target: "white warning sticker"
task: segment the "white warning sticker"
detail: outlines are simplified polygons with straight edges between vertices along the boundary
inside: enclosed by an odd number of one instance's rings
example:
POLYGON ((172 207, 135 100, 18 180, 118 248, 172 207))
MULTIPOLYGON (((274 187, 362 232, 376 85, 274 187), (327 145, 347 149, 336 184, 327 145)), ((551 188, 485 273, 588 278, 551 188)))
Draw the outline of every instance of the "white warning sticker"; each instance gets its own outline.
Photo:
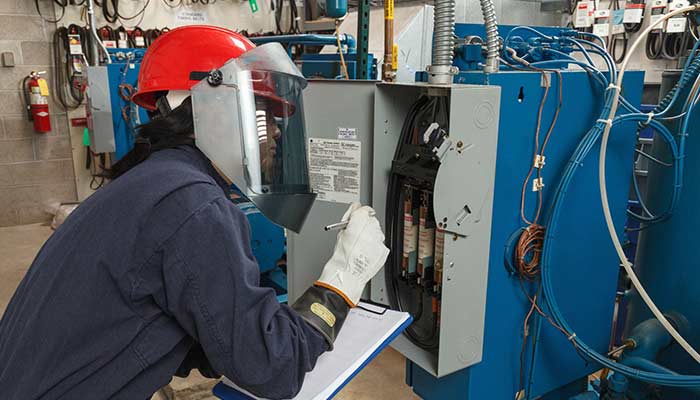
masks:
POLYGON ((317 195, 319 200, 342 203, 360 202, 361 164, 361 141, 309 138, 309 171, 311 187, 317 195))

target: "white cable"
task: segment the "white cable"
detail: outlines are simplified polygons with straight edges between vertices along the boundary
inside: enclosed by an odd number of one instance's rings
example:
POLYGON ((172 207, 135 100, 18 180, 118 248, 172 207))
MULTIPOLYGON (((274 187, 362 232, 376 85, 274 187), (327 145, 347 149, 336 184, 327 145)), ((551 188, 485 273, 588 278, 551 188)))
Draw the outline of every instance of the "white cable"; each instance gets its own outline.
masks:
MULTIPOLYGON (((619 258, 633 285, 645 303, 670 335, 696 362, 700 363, 700 355, 679 333, 667 319, 652 300, 644 288, 626 257, 621 243, 616 233, 612 218, 607 195, 605 173, 605 165, 607 145, 610 133, 610 126, 606 124, 602 137, 599 160, 599 174, 600 192, 603 211, 610 236, 619 258)), ((618 82, 623 82, 624 73, 632 55, 645 36, 658 25, 676 15, 700 9, 700 6, 689 6, 678 9, 667 14, 646 28, 637 38, 630 48, 621 65, 618 76, 618 82)), ((620 92, 616 90, 614 94, 612 105, 607 119, 613 119, 617 109, 620 92)))

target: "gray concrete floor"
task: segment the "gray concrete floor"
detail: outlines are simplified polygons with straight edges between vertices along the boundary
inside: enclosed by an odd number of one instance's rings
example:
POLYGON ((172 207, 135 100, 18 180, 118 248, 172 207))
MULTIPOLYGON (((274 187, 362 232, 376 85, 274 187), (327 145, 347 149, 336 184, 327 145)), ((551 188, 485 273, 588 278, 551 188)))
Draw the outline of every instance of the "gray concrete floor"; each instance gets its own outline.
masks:
MULTIPOLYGON (((404 400, 419 399, 404 383, 405 358, 391 348, 387 348, 356 376, 334 399, 341 400, 404 400)), ((47 226, 39 224, 0 228, 0 315, 3 313, 14 291, 40 248, 53 231, 47 226)), ((212 400, 210 389, 217 382, 193 374, 186 379, 175 378, 171 384, 155 396, 154 400, 168 400, 183 399, 194 400, 212 400)))

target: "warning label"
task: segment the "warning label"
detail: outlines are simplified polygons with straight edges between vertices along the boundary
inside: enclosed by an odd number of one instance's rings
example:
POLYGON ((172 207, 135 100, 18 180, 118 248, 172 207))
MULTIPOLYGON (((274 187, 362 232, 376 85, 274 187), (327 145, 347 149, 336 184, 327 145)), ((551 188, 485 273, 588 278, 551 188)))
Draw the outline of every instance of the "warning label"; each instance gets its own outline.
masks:
POLYGON ((310 138, 308 147, 309 155, 309 169, 310 181, 312 188, 317 195, 317 199, 334 202, 345 203, 360 202, 361 142, 356 141, 310 138))

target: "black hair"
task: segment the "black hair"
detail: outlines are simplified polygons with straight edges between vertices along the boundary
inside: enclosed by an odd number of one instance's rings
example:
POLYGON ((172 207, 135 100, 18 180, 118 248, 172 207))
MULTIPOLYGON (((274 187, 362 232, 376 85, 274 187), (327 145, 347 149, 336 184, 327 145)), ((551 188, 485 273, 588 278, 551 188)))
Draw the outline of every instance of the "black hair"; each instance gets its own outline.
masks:
POLYGON ((122 175, 132 168, 144 161, 154 152, 183 145, 194 145, 194 128, 191 98, 187 97, 178 107, 165 115, 157 115, 148 122, 137 127, 133 149, 125 155, 111 167, 108 173, 108 178, 115 179, 122 175))

